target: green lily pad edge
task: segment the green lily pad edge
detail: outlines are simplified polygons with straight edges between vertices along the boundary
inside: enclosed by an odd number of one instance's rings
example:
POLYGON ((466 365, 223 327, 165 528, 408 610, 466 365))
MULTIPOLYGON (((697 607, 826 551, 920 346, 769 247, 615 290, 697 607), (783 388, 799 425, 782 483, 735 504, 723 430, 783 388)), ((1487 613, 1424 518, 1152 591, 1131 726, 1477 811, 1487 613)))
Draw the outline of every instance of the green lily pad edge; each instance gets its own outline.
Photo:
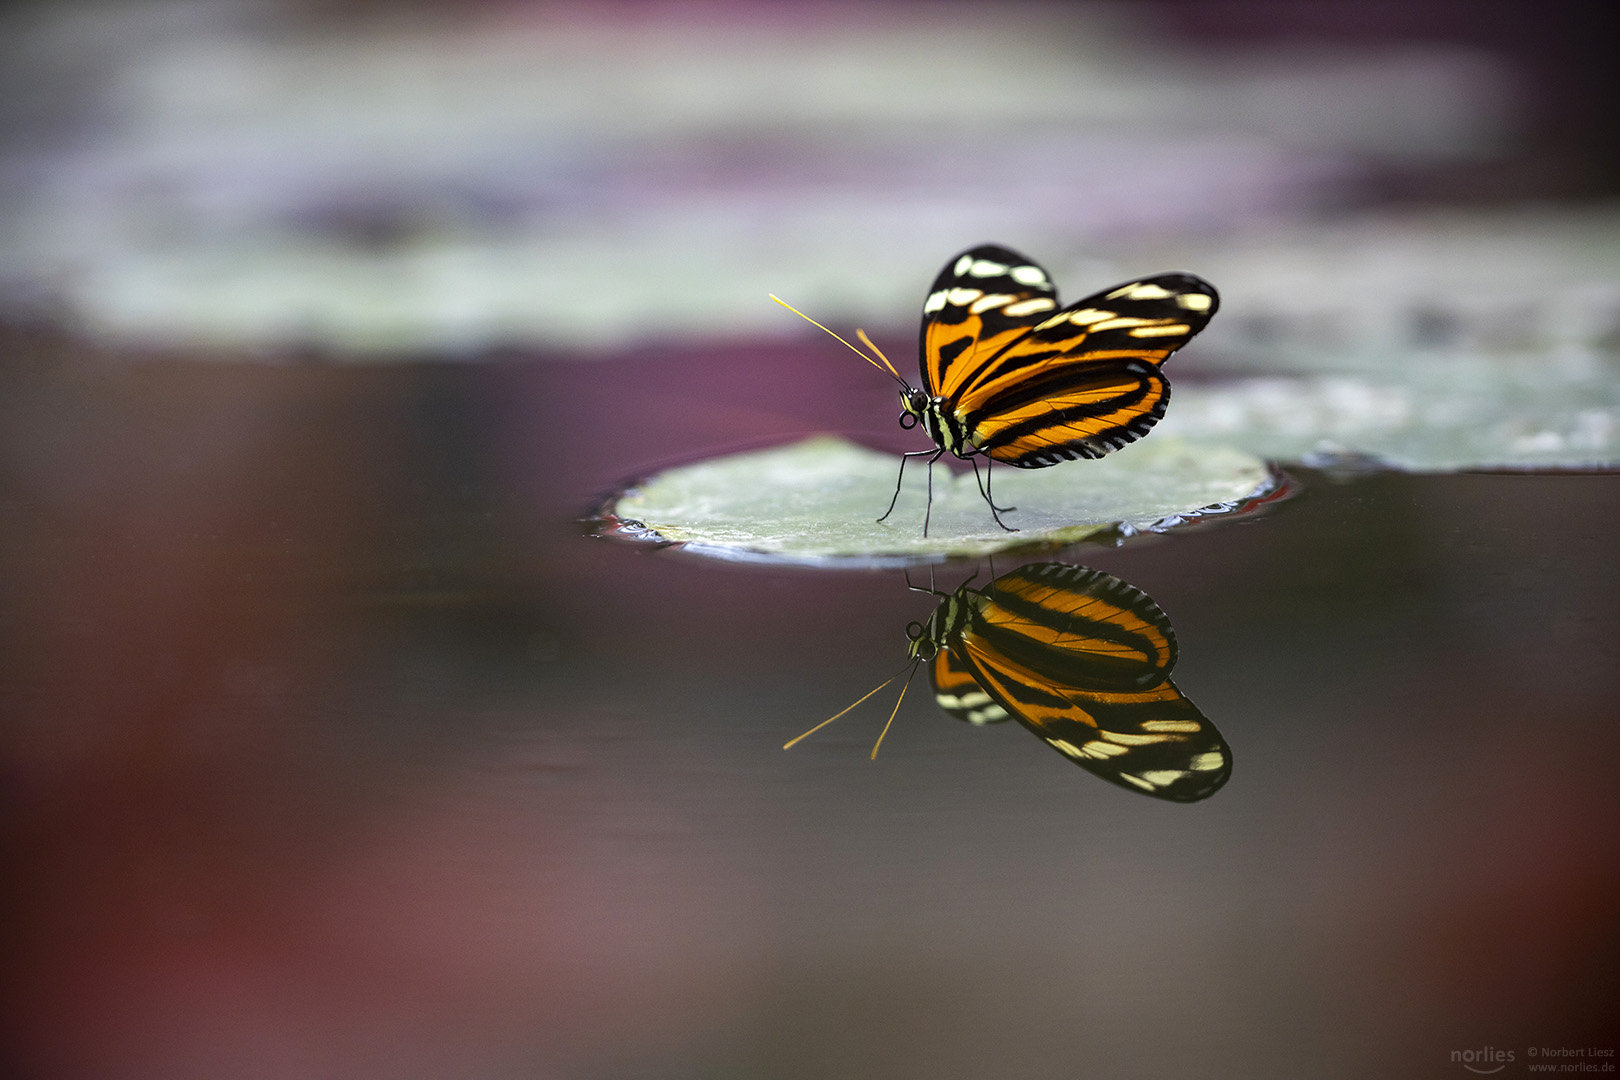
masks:
POLYGON ((980 556, 1012 549, 1051 547, 1167 529, 1204 516, 1229 513, 1277 491, 1281 480, 1262 459, 1232 446, 1168 438, 1138 442, 1104 458, 1033 470, 996 467, 992 484, 998 505, 1018 507, 1001 515, 1017 532, 1006 532, 993 521, 971 470, 955 473, 940 462, 932 470, 932 510, 924 536, 929 478, 925 461, 910 461, 894 511, 882 523, 875 520, 889 506, 902 459, 831 435, 818 435, 787 445, 718 457, 665 470, 607 500, 602 517, 608 534, 682 546, 692 553, 725 559, 817 565, 901 565, 980 556))

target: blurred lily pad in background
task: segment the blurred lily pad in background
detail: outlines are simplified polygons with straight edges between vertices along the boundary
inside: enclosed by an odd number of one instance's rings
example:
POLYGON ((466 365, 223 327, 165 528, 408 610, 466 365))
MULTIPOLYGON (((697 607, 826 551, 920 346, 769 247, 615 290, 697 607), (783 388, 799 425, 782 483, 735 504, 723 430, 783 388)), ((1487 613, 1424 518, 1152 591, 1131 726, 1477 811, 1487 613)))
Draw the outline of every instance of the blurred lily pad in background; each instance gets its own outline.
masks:
POLYGON ((317 355, 333 362, 486 357, 500 350, 608 360, 651 340, 691 347, 804 333, 764 296, 773 289, 831 325, 911 333, 926 283, 947 255, 975 242, 1008 242, 1048 265, 1070 299, 1133 274, 1186 267, 1218 284, 1223 314, 1171 370, 1178 386, 1164 428, 1283 461, 1365 463, 1422 470, 1612 467, 1620 414, 1620 210, 1610 203, 1481 203, 1470 209, 1344 208, 1346 193, 1404 179, 1482 175, 1548 156, 1530 142, 1518 76, 1499 54, 1443 43, 1314 51, 1182 51, 1123 7, 934 7, 921 25, 900 6, 815 8, 759 20, 691 9, 474 5, 437 18, 322 21, 309 6, 224 0, 208 3, 19 5, 0 28, 5 168, 0 185, 0 320, 49 323, 114 346, 220 359, 317 355), (959 168, 959 146, 972 144, 994 168, 959 168))
POLYGON ((342 360, 558 346, 606 355, 637 342, 793 334, 762 294, 773 290, 827 319, 893 326, 914 318, 927 282, 949 253, 992 239, 1026 249, 1066 282, 1163 269, 1133 265, 1132 249, 1144 236, 1228 234, 1341 203, 1346 186, 1383 172, 1486 162, 1512 145, 1512 75, 1487 54, 1451 45, 1347 48, 1298 56, 1269 50, 1191 53, 1154 36, 1154 20, 1121 7, 1033 4, 928 6, 926 18, 906 5, 766 5, 749 17, 726 5, 454 5, 454 18, 322 22, 315 6, 217 0, 208 3, 34 5, 9 15, 0 37, 5 109, 18 133, 0 196, 0 309, 36 301, 93 337, 158 347, 316 350, 342 360))
POLYGON ((1357 463, 1415 471, 1612 468, 1620 464, 1620 215, 1613 208, 1405 214, 1281 229, 1204 247, 1157 251, 1149 258, 1196 265, 1221 286, 1224 310, 1188 353, 1176 357, 1173 373, 1200 376, 1178 381, 1161 432, 1231 442, 1273 460, 1326 465, 1357 463))
POLYGON ((1056 546, 1119 533, 1162 530, 1206 512, 1225 513, 1271 492, 1277 482, 1262 460, 1235 448, 1165 439, 1140 442, 1104 458, 1038 470, 996 469, 994 491, 998 504, 1018 507, 1003 517, 1016 533, 995 525, 971 471, 957 474, 940 464, 933 469, 932 508, 926 537, 923 520, 928 498, 927 465, 911 462, 895 511, 882 523, 876 521, 893 496, 900 457, 868 449, 840 438, 822 435, 780 448, 740 453, 667 470, 615 498, 607 508, 611 516, 645 537, 680 543, 701 554, 815 564, 905 562, 978 555, 1015 547, 1056 546))
POLYGON ((1225 440, 1271 460, 1342 469, 1389 468, 1418 472, 1553 469, 1600 469, 1620 466, 1620 383, 1611 364, 1574 358, 1524 362, 1414 356, 1409 367, 1378 375, 1271 376, 1178 388, 1175 406, 1162 426, 1167 434, 1225 440))

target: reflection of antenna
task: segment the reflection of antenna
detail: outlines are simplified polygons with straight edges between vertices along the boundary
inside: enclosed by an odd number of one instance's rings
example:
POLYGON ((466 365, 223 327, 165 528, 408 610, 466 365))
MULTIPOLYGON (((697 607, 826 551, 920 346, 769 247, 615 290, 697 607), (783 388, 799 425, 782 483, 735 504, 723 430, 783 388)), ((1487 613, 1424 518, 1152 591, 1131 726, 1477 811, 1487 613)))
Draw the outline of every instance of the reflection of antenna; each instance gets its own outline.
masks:
POLYGON ((839 335, 774 295, 768 294, 769 298, 831 335, 875 367, 889 374, 904 387, 910 388, 894 366, 882 352, 861 329, 857 329, 856 333, 860 340, 882 360, 881 365, 839 335))
POLYGON ((911 680, 920 664, 920 660, 913 661, 906 681, 892 711, 872 749, 871 760, 875 760, 882 742, 888 731, 903 701, 911 680))
MULTIPOLYGON (((782 749, 789 749, 798 743, 841 717, 883 689, 899 676, 898 672, 894 675, 836 714, 786 743, 782 749)), ((920 663, 920 659, 911 662, 909 673, 894 707, 871 752, 871 757, 874 761, 882 742, 894 720, 903 701, 910 682, 920 663)))

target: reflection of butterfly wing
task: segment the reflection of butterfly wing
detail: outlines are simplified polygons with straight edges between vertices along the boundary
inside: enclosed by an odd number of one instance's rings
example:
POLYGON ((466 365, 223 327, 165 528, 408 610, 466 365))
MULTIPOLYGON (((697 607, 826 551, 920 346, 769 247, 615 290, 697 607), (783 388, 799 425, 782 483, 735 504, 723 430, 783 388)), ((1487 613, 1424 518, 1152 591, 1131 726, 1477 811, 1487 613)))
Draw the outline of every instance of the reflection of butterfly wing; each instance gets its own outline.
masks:
POLYGON ((936 701, 940 708, 953 718, 976 725, 1004 722, 1011 716, 981 688, 972 673, 958 661, 950 648, 938 650, 930 664, 930 673, 936 701))
POLYGON ((949 644, 957 660, 983 692, 1055 749, 1094 774, 1119 785, 1165 799, 1188 802, 1208 797, 1227 782, 1232 756, 1219 732, 1168 679, 1176 657, 1173 633, 1165 614, 1141 591, 1101 572, 1055 563, 1029 565, 1005 575, 977 594, 974 615, 949 644))
POLYGON ((1206 326, 1220 304, 1215 289, 1195 274, 1171 273, 1125 283, 1058 309, 1056 294, 1045 271, 1020 254, 994 245, 966 251, 943 270, 925 302, 921 356, 922 376, 931 394, 945 398, 974 445, 996 460, 1027 468, 1045 467, 1064 460, 1099 457, 1141 437, 1163 416, 1170 386, 1158 366, 1206 326))

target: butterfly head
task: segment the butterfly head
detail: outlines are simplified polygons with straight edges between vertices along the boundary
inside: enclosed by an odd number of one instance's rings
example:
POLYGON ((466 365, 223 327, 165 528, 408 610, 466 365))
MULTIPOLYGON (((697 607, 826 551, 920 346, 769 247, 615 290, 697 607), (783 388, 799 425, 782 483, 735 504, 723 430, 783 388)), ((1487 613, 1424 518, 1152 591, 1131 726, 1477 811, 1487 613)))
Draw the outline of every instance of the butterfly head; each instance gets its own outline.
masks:
POLYGON ((910 642, 907 654, 912 661, 931 661, 940 649, 940 639, 934 635, 935 623, 938 613, 925 625, 915 621, 907 625, 906 632, 910 642))
POLYGON ((910 641, 908 652, 912 660, 932 660, 941 649, 946 647, 954 635, 963 631, 983 602, 982 595, 968 587, 968 583, 964 583, 954 594, 940 593, 944 598, 925 623, 911 622, 905 631, 910 641))
POLYGON ((925 391, 913 388, 902 382, 900 397, 903 411, 899 417, 899 425, 906 430, 910 430, 922 422, 929 408, 930 399, 925 391))

